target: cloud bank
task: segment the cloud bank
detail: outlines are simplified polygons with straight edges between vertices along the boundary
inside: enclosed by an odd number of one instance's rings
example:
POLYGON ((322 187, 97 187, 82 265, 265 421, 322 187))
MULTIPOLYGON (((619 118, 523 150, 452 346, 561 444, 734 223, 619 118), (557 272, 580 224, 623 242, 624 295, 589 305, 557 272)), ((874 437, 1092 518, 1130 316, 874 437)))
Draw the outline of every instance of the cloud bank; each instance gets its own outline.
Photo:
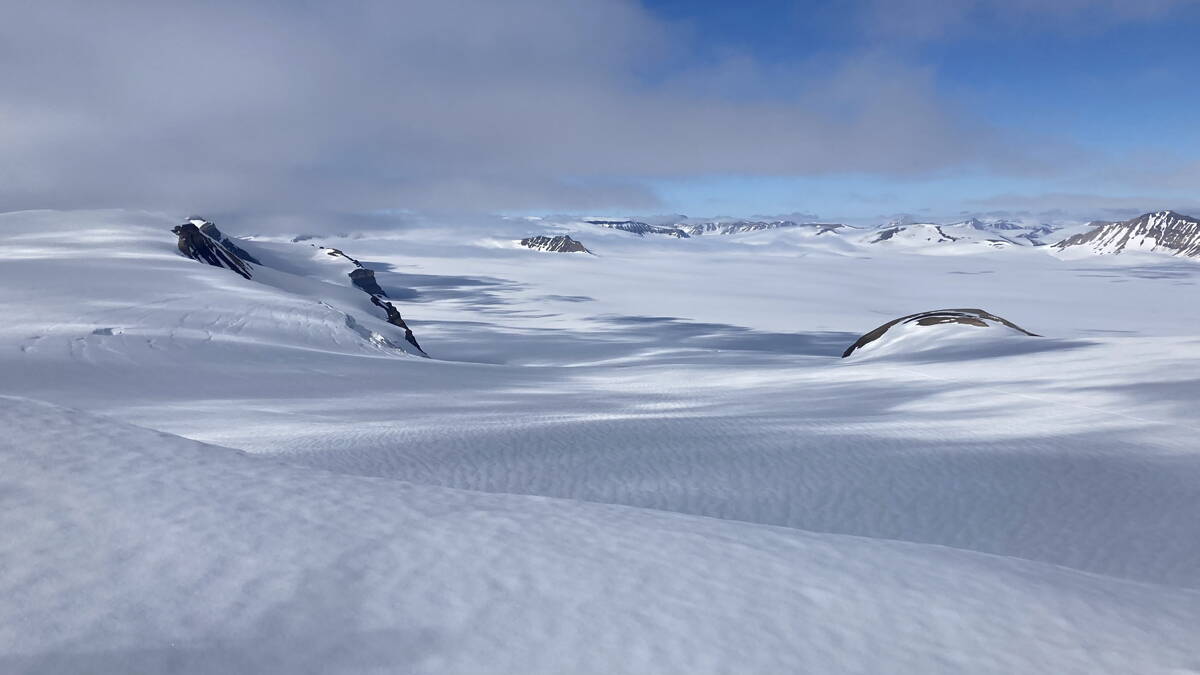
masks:
MULTIPOLYGON (((0 30, 0 210, 31 208, 135 207, 205 211, 366 211, 395 208, 470 211, 653 209, 660 206, 652 181, 714 175, 799 176, 849 172, 902 176, 967 168, 1028 173, 1047 171, 1081 151, 1045 140, 1017 142, 940 96, 933 71, 874 50, 851 50, 817 64, 778 72, 737 54, 715 60, 693 59, 694 37, 632 0, 366 0, 341 3, 288 2, 283 0, 186 2, 47 0, 8 5, 0 30)), ((1006 6, 981 0, 973 3, 914 3, 914 33, 943 31, 963 20, 962 7, 1006 6)), ((1136 13, 1169 10, 1168 0, 1140 2, 1136 13)), ((1124 14, 1126 3, 1068 1, 1071 6, 1099 5, 1124 14)), ((868 4, 883 22, 898 3, 868 4)), ((1035 13, 1040 5, 1022 0, 1014 5, 1035 13)))
POLYGON ((690 48, 669 25, 629 0, 443 0, 439 2, 149 2, 118 0, 104 3, 51 0, 8 6, 0 32, 0 144, 6 157, 0 172, 0 201, 5 209, 91 207, 362 210, 392 208, 484 209, 651 208, 657 203, 646 179, 708 174, 809 174, 844 171, 912 173, 971 163, 1018 165, 1037 162, 939 101, 931 73, 878 59, 848 57, 831 71, 807 79, 787 98, 734 96, 699 85, 730 64, 712 65, 713 73, 667 67, 690 48))

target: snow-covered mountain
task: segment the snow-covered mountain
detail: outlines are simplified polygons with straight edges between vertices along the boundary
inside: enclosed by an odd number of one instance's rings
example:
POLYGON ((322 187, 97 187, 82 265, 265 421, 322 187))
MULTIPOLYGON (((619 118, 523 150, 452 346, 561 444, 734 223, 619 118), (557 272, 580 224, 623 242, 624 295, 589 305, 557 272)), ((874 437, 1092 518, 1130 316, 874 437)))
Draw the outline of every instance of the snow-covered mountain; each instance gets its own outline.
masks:
POLYGON ((800 228, 811 229, 817 234, 835 233, 846 226, 838 223, 812 223, 787 220, 724 220, 702 221, 682 221, 665 224, 653 224, 632 220, 593 220, 583 221, 589 224, 611 229, 621 230, 642 236, 649 234, 662 235, 677 238, 686 238, 710 234, 727 235, 750 233, 784 229, 800 228))
POLYGON ((592 253, 582 243, 567 235, 546 236, 538 235, 520 240, 519 245, 543 252, 576 253, 592 253))
POLYGON ((969 227, 977 230, 990 232, 1005 231, 1016 231, 1026 229, 1027 226, 1004 219, 992 219, 986 220, 975 217, 966 220, 949 224, 953 227, 969 227))
POLYGON ((893 225, 884 227, 859 237, 859 242, 868 245, 882 246, 902 249, 913 252, 944 253, 967 253, 978 252, 985 249, 1001 249, 1028 244, 987 230, 979 230, 969 225, 941 225, 933 223, 914 223, 905 225, 893 225))
POLYGON ((1096 222, 1093 230, 1066 238, 1053 246, 1056 250, 1065 252, 1084 251, 1098 255, 1113 255, 1125 252, 1151 252, 1190 257, 1200 257, 1200 220, 1168 210, 1145 214, 1129 220, 1116 222, 1096 222))
POLYGON ((674 223, 675 227, 693 236, 712 234, 729 235, 792 228, 810 228, 818 234, 822 234, 837 231, 846 226, 835 223, 803 223, 787 220, 764 221, 744 220, 732 221, 686 222, 674 223))
POLYGON ((690 237, 689 233, 677 227, 661 225, 653 225, 643 222, 631 220, 585 220, 588 224, 610 229, 618 230, 631 233, 641 237, 647 234, 663 235, 676 238, 686 238, 690 237))
POLYGON ((1052 242, 1063 226, 1056 224, 998 219, 973 218, 949 223, 923 222, 905 215, 864 233, 862 229, 837 223, 802 222, 790 220, 754 220, 736 219, 663 221, 658 224, 636 220, 585 219, 585 224, 628 232, 639 236, 658 235, 680 239, 711 235, 753 234, 776 231, 799 231, 811 234, 841 236, 856 245, 884 244, 914 252, 947 253, 968 253, 997 248, 1042 246, 1052 242))
POLYGON ((861 239, 867 244, 887 243, 915 249, 945 245, 951 245, 959 249, 983 246, 991 248, 1004 248, 1014 246, 1040 246, 1046 243, 1045 239, 1058 229, 1054 226, 1043 224, 1028 225, 1005 220, 986 220, 974 218, 947 224, 915 222, 910 219, 892 221, 861 239))
POLYGON ((922 352, 935 352, 929 356, 938 359, 938 352, 943 353, 951 349, 960 354, 966 349, 985 350, 997 342, 1015 336, 1040 337, 1007 320, 981 309, 964 308, 926 311, 906 316, 890 321, 863 335, 843 353, 843 358, 865 353, 872 355, 922 352))
POLYGON ((948 243, 958 241, 962 238, 951 235, 944 231, 940 225, 929 223, 915 223, 904 225, 894 225, 890 224, 866 236, 865 241, 872 244, 885 242, 898 243, 902 242, 919 244, 936 243, 948 243))
POLYGON ((943 227, 949 232, 961 232, 969 230, 989 234, 996 238, 1022 245, 1045 245, 1055 232, 1061 230, 1060 226, 1045 223, 1033 222, 1020 222, 1004 219, 991 219, 971 218, 967 220, 949 224, 943 227))

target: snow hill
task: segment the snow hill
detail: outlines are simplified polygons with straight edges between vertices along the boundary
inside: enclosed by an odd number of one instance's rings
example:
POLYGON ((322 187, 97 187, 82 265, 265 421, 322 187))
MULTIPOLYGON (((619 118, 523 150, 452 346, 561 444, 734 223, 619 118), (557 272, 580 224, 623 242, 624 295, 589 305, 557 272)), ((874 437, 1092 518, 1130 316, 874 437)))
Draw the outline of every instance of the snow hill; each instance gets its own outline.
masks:
POLYGON ((947 358, 953 349, 978 349, 1019 336, 1040 337, 1007 320, 980 309, 948 309, 922 312, 892 320, 863 335, 843 353, 843 357, 901 353, 910 354, 924 351, 933 352, 932 358, 947 358))
POLYGON ((1044 237, 1050 236, 1055 230, 1049 226, 1039 226, 1028 228, 1005 221, 987 222, 973 219, 966 221, 944 225, 933 223, 920 223, 890 224, 860 237, 859 241, 863 243, 905 248, 916 251, 937 252, 966 252, 977 251, 982 247, 996 249, 1017 246, 1044 246, 1044 237))
MULTIPOLYGON (((973 256, 931 255, 793 228, 679 240, 595 228, 597 255, 535 255, 488 230, 442 227, 275 241, 242 239, 223 222, 220 232, 252 257, 251 278, 180 254, 174 216, 126 211, 0 213, 0 623, 0 672, 513 672, 702 672, 1091 673, 1186 672, 1200 664, 1194 629, 1200 621, 1200 469, 1193 404, 1200 396, 1200 337, 1190 314, 1161 310, 1191 303, 1200 266, 1172 257, 1059 259, 1041 247, 978 248, 973 256), (961 348, 956 332, 914 349, 839 358, 865 331, 930 307, 982 307, 1044 338, 1016 334, 999 348, 961 348), (418 358, 373 300, 383 297, 406 316, 431 358, 418 358), (367 268, 377 289, 350 275, 367 268)), ((924 334, 997 328, 936 323, 924 334)))
POLYGON ((1190 257, 1200 257, 1200 220, 1171 211, 1161 211, 1147 214, 1126 221, 1093 223, 1094 229, 1068 238, 1056 244, 1055 249, 1070 253, 1078 251, 1099 255, 1113 255, 1125 252, 1149 252, 1190 257))

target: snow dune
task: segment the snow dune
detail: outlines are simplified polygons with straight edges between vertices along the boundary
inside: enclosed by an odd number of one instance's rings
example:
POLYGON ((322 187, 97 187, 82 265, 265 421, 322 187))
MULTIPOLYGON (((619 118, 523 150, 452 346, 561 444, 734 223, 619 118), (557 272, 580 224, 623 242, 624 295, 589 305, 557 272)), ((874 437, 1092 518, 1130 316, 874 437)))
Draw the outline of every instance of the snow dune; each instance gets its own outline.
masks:
POLYGON ((1043 564, 927 546, 804 532, 613 506, 528 497, 479 494, 334 474, 285 464, 23 399, 0 398, 0 473, 4 480, 0 574, 0 669, 10 673, 79 672, 513 672, 1131 672, 1195 666, 1194 627, 1200 620, 1200 594, 1100 577, 1043 564))

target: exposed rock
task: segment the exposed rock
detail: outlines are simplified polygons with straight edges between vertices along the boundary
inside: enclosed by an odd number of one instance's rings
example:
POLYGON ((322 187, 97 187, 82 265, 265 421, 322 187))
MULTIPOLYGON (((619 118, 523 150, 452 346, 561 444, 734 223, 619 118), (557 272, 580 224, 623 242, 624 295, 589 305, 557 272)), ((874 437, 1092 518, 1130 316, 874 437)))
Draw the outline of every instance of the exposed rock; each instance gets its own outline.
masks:
POLYGON ((1070 237, 1054 245, 1058 250, 1080 247, 1095 254, 1104 255, 1117 254, 1127 251, 1157 252, 1190 257, 1200 257, 1200 220, 1171 211, 1162 211, 1147 214, 1125 221, 1092 223, 1097 226, 1090 231, 1070 237))
POLYGON ((426 355, 418 343, 412 331, 407 325, 399 312, 391 302, 381 299, 389 297, 376 280, 374 271, 367 268, 358 260, 335 248, 320 247, 328 256, 344 258, 353 264, 355 268, 348 275, 354 286, 367 293, 371 296, 371 302, 385 311, 387 322, 404 330, 405 340, 411 344, 422 355, 426 355))
POLYGON ((411 330, 407 325, 398 311, 389 301, 381 300, 378 296, 371 295, 371 302, 384 310, 386 314, 386 320, 391 324, 404 330, 405 339, 423 355, 426 355, 420 346, 411 330))
MULTIPOLYGON (((250 262, 261 264, 249 253, 232 244, 230 238, 222 234, 216 226, 201 219, 192 219, 172 230, 179 237, 178 246, 180 251, 190 258, 215 266, 230 269, 247 279, 252 279, 252 268, 250 262)), ((397 309, 386 298, 386 294, 375 278, 374 271, 368 269, 357 260, 336 249, 321 247, 329 256, 344 258, 353 264, 354 268, 348 275, 353 285, 368 294, 373 304, 384 310, 387 322, 403 330, 405 340, 423 356, 427 356, 397 309)), ((347 326, 375 343, 387 346, 398 347, 383 336, 375 334, 359 325, 347 315, 347 326)))
POLYGON ((325 251, 328 256, 335 257, 341 257, 346 259, 355 265, 356 267, 365 269, 361 262, 344 253, 341 249, 322 247, 320 249, 325 251))
POLYGON ((228 251, 243 260, 261 266, 261 262, 235 243, 233 239, 223 234, 214 223, 197 218, 193 218, 188 221, 199 227, 200 231, 213 240, 217 242, 228 251))
POLYGON ((348 275, 354 285, 369 294, 387 297, 386 293, 378 283, 375 277, 375 272, 367 268, 359 261, 346 254, 341 250, 334 248, 319 247, 328 255, 334 257, 343 257, 356 267, 348 275))
POLYGON ((388 297, 386 293, 378 283, 375 277, 374 271, 366 268, 361 267, 353 270, 348 275, 354 285, 364 291, 374 296, 388 297))
POLYGON ((550 252, 573 253, 592 253, 582 243, 566 235, 551 236, 535 236, 520 240, 520 245, 537 250, 550 252))
POLYGON ((846 358, 863 347, 879 339, 895 327, 901 325, 931 326, 952 323, 984 328, 995 326, 1003 326, 1027 336, 1040 337, 1009 321, 981 309, 965 308, 961 309, 946 309, 923 312, 902 317, 886 323, 863 335, 843 353, 842 357, 846 358))
POLYGON ((195 223, 188 222, 174 228, 173 232, 178 235, 178 247, 181 253, 190 258, 214 266, 229 269, 248 279, 252 278, 252 269, 250 265, 228 250, 216 240, 203 233, 195 223))

